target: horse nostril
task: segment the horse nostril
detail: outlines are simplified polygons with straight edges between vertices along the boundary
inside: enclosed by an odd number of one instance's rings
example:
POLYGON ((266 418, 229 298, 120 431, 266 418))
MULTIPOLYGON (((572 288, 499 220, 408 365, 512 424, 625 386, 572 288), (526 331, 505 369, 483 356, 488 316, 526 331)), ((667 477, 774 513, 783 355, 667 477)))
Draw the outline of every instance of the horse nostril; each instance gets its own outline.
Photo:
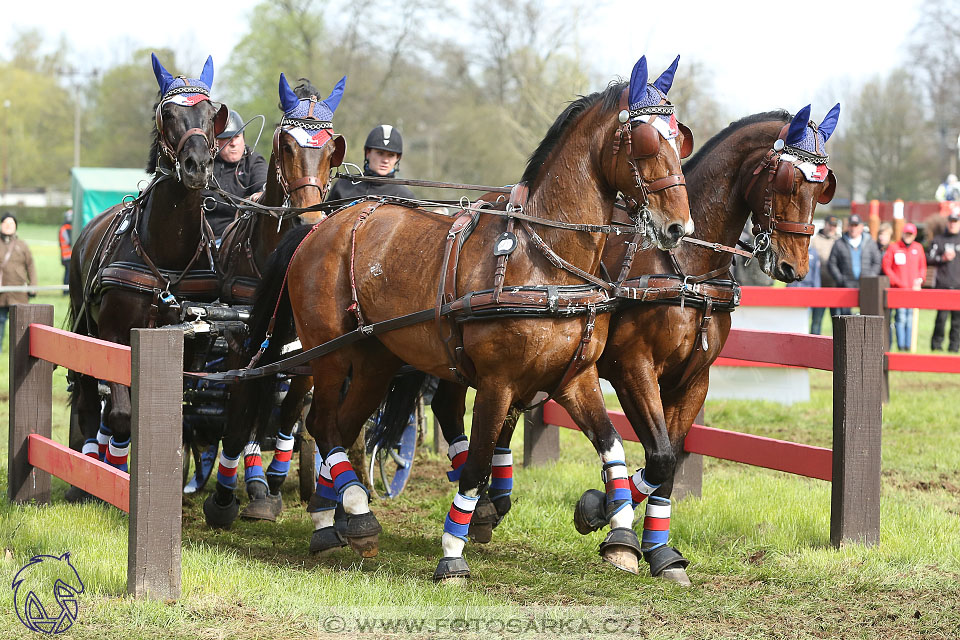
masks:
POLYGON ((680 241, 683 236, 685 231, 684 226, 678 223, 674 223, 669 225, 667 229, 667 235, 670 240, 675 243, 680 241))
POLYGON ((796 273, 793 267, 789 263, 785 262, 781 262, 780 266, 780 270, 784 281, 791 282, 796 280, 796 273))

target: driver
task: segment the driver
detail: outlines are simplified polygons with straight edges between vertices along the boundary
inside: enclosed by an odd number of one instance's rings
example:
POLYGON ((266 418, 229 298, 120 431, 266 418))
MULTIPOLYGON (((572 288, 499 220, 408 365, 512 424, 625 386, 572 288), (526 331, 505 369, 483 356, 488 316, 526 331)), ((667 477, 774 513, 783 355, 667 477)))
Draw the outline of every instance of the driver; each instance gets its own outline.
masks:
MULTIPOLYGON (((399 164, 403 151, 403 142, 400 132, 390 124, 382 124, 373 128, 368 135, 364 147, 365 158, 363 176, 394 178, 399 170, 399 164)), ((386 195, 413 199, 415 197, 412 191, 404 185, 353 181, 345 177, 337 180, 328 197, 328 201, 357 198, 368 195, 377 196, 386 195)))
MULTIPOLYGON (((224 131, 217 136, 219 152, 214 161, 214 185, 231 194, 246 198, 255 198, 263 191, 267 178, 267 164, 264 157, 245 144, 243 129, 244 121, 238 112, 231 110, 224 131)), ((212 228, 216 238, 220 237, 227 226, 235 219, 237 207, 229 202, 221 195, 208 190, 207 194, 215 201, 214 209, 206 212, 206 218, 212 228)))

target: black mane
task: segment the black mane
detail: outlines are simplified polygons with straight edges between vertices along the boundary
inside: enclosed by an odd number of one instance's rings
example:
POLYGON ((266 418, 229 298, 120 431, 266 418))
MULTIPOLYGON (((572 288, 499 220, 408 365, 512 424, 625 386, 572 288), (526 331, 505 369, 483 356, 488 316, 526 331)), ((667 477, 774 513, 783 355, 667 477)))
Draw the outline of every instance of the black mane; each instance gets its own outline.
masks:
MULTIPOLYGON (((146 170, 146 174, 155 174, 159 160, 160 149, 159 134, 154 118, 151 122, 151 127, 152 132, 151 143, 146 170)), ((161 98, 158 92, 157 100, 154 104, 151 113, 155 114, 161 98)))
POLYGON ((620 95, 628 83, 612 82, 605 90, 588 95, 571 102, 557 118, 529 159, 521 180, 532 186, 547 158, 557 145, 568 125, 575 121, 577 117, 602 99, 604 109, 614 109, 619 103, 620 95))
POLYGON ((745 127, 754 124, 763 122, 778 121, 785 123, 790 122, 793 116, 787 111, 781 109, 772 111, 750 115, 732 123, 711 138, 688 160, 682 166, 684 173, 694 170, 701 160, 709 154, 714 148, 736 132, 745 127))

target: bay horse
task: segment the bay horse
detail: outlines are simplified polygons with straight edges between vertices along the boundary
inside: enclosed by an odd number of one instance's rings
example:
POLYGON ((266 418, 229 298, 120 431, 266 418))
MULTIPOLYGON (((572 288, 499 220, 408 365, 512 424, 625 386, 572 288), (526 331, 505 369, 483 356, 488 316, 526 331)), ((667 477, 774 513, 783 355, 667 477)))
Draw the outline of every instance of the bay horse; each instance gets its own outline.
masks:
MULTIPOLYGON (((155 108, 154 135, 146 171, 156 176, 136 199, 104 211, 82 229, 74 246, 74 257, 70 266, 70 318, 75 332, 122 344, 130 344, 130 329, 178 323, 179 298, 214 301, 218 288, 213 256, 214 240, 203 215, 203 191, 212 176, 212 164, 217 151, 215 137, 225 127, 228 111, 225 105, 216 106, 209 99, 214 73, 212 58, 207 59, 199 78, 173 77, 152 54, 152 66, 161 94, 155 108)), ((103 425, 97 379, 75 375, 71 404, 85 439, 82 453, 99 458, 116 467, 126 471, 130 439, 130 388, 112 382, 103 425)))
MULTIPOLYGON (((314 395, 307 421, 331 476, 317 481, 325 508, 317 513, 315 535, 333 530, 333 510, 339 500, 348 515, 345 537, 353 549, 367 557, 377 554, 380 526, 342 446, 354 442, 364 421, 376 408, 402 363, 447 380, 467 381, 478 389, 473 421, 475 434, 442 535, 443 554, 433 578, 439 581, 470 576, 462 554, 473 509, 490 473, 492 456, 505 418, 529 405, 538 392, 564 388, 557 400, 578 418, 604 464, 623 459, 623 446, 605 411, 595 364, 605 341, 609 317, 603 313, 607 285, 595 277, 619 192, 628 200, 633 229, 666 250, 692 230, 677 145, 685 139, 666 100, 678 61, 648 85, 646 58, 639 59, 629 80, 572 102, 555 121, 527 165, 522 181, 529 185, 529 199, 513 216, 523 216, 520 227, 473 206, 461 213, 454 223, 435 213, 382 199, 354 204, 308 230, 288 235, 270 260, 254 309, 254 336, 268 335, 292 316, 305 351, 346 334, 373 336, 313 359, 314 395), (466 309, 466 322, 447 322, 450 308, 466 309), (536 315, 510 316, 522 305, 537 308, 536 315), (381 323, 411 314, 416 324, 381 323), (664 135, 660 118, 670 118, 671 135, 664 135), (471 293, 486 291, 487 307, 471 293), (569 286, 581 291, 579 307, 569 286)), ((639 555, 639 539, 618 533, 634 519, 631 505, 613 517, 620 528, 604 546, 607 553, 639 555)), ((236 498, 220 486, 207 502, 211 509, 229 509, 236 498)), ((278 350, 270 341, 264 357, 278 350)))
MULTIPOLYGON (((306 208, 323 202, 330 188, 332 170, 342 163, 346 148, 345 138, 333 131, 333 116, 345 90, 346 76, 340 80, 327 98, 321 100, 319 90, 306 80, 292 90, 282 72, 279 83, 281 119, 274 132, 267 183, 259 204, 274 207, 306 208)), ((299 216, 281 214, 278 220, 254 210, 248 210, 224 230, 218 261, 223 273, 220 300, 229 304, 252 305, 255 299, 255 290, 268 259, 285 235, 300 224, 299 216)), ((261 457, 261 443, 269 416, 258 416, 256 436, 246 444, 243 451, 245 484, 250 501, 240 515, 250 519, 275 520, 282 509, 280 489, 288 473, 294 443, 292 430, 302 411, 305 398, 313 384, 310 376, 293 376, 276 420, 279 427, 274 457, 264 473, 261 457)), ((249 386, 239 382, 232 390, 227 416, 243 413, 249 386)), ((218 474, 218 481, 236 484, 236 476, 218 474)), ((235 352, 231 361, 238 367, 243 355, 235 352)), ((221 463, 236 465, 237 460, 221 459, 221 463)), ((247 432, 243 437, 250 439, 252 432, 247 432)))
MULTIPOLYGON (((734 246, 749 216, 753 213, 760 265, 769 276, 787 282, 802 279, 808 270, 808 247, 815 205, 831 201, 837 183, 828 165, 824 145, 836 127, 840 111, 837 104, 818 126, 809 119, 809 105, 792 117, 784 111, 755 114, 733 123, 708 141, 684 166, 696 238, 709 246, 686 242, 669 253, 650 248, 638 251, 627 274, 612 273, 621 283, 620 294, 626 297, 612 317, 607 342, 597 365, 601 376, 612 383, 631 424, 644 446, 647 466, 633 475, 628 485, 635 508, 650 495, 643 530, 643 552, 653 575, 687 585, 686 560, 668 545, 670 500, 677 457, 681 455, 684 439, 707 394, 710 367, 722 349, 730 329, 730 316, 738 297, 734 283, 720 277, 729 273, 731 258, 726 252, 713 250, 714 245, 734 246), (692 284, 688 294, 680 298, 682 279, 692 284)), ((502 443, 503 480, 491 484, 488 501, 482 497, 469 533, 479 542, 490 541, 490 531, 509 510, 512 485, 508 443, 502 443)), ((432 406, 450 445, 449 456, 455 473, 458 465, 457 455, 464 446, 463 410, 466 388, 442 382, 432 406)), ((607 482, 607 491, 589 490, 578 503, 574 519, 579 531, 585 534, 606 525, 615 505, 612 482, 607 482)), ((635 238, 613 236, 602 254, 604 265, 621 265, 635 238)), ((621 471, 607 479, 623 481, 627 476, 621 471)))

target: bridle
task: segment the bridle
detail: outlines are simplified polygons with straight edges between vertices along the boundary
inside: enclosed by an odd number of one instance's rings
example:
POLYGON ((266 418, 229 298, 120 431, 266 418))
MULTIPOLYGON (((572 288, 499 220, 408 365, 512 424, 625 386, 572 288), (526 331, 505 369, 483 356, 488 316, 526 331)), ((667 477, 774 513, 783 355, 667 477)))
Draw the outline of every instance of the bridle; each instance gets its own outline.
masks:
POLYGON ((289 200, 291 195, 298 190, 310 186, 317 188, 320 192, 320 200, 325 199, 334 176, 333 171, 342 164, 346 146, 345 139, 334 132, 332 121, 318 119, 312 114, 317 101, 316 96, 311 96, 307 118, 294 118, 283 115, 280 122, 275 131, 273 139, 273 154, 275 159, 277 178, 283 192, 285 205, 289 200), (320 176, 310 175, 302 176, 291 182, 287 181, 283 169, 283 155, 280 148, 280 136, 282 132, 288 132, 294 128, 300 128, 308 132, 314 131, 318 133, 322 131, 328 136, 318 147, 311 147, 320 149, 332 140, 335 146, 329 167, 329 176, 321 183, 320 176))
POLYGON ((214 138, 211 140, 203 129, 195 127, 187 130, 180 138, 175 149, 167 141, 163 127, 162 110, 166 104, 176 101, 178 97, 184 94, 200 94, 193 99, 190 105, 184 105, 177 102, 180 106, 192 106, 200 102, 209 101, 209 93, 207 89, 197 86, 186 85, 171 89, 163 95, 157 106, 155 117, 160 149, 173 165, 176 178, 180 182, 180 170, 179 155, 187 140, 195 135, 203 137, 209 151, 212 160, 218 152, 215 136, 225 128, 228 112, 226 105, 221 105, 214 119, 214 138))
MULTIPOLYGON (((829 157, 824 153, 810 153, 792 146, 788 149, 785 141, 790 124, 786 124, 781 128, 777 139, 754 170, 745 193, 748 201, 752 201, 751 195, 758 182, 760 175, 766 172, 766 180, 763 186, 763 207, 761 212, 753 211, 753 232, 756 237, 755 246, 758 253, 769 247, 772 234, 778 232, 809 236, 815 235, 815 226, 810 222, 794 222, 783 219, 781 212, 773 209, 773 192, 791 196, 790 202, 794 205, 796 170, 793 162, 782 158, 783 154, 787 152, 802 161, 825 166, 829 157)), ((831 201, 835 192, 836 179, 832 170, 828 169, 825 187, 818 198, 818 203, 825 204, 831 201)), ((816 129, 814 123, 807 124, 816 129)), ((821 151, 817 140, 817 150, 821 151)))
MULTIPOLYGON (((641 232, 645 232, 646 225, 650 220, 649 195, 673 187, 685 187, 685 179, 682 173, 673 173, 652 181, 645 180, 637 165, 637 161, 656 156, 660 149, 661 133, 650 123, 662 114, 668 116, 675 114, 675 107, 662 97, 660 104, 629 110, 628 99, 629 87, 625 87, 620 96, 618 119, 620 124, 615 131, 612 149, 614 163, 621 147, 625 142, 628 166, 643 200, 639 202, 626 194, 621 194, 627 206, 628 214, 641 232), (646 122, 638 119, 645 116, 650 116, 650 122, 646 122)), ((683 136, 683 143, 677 151, 680 159, 688 158, 693 148, 693 136, 689 128, 678 121, 677 126, 683 136)))

